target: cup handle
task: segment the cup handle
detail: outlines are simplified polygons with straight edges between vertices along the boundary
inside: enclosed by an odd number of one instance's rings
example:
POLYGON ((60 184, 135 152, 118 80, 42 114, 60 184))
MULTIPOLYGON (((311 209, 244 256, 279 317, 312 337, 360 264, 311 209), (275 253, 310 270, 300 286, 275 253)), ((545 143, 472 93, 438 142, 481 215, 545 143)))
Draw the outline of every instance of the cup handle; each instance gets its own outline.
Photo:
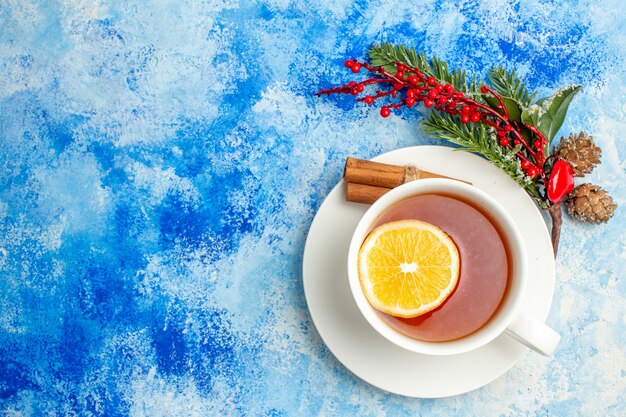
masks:
POLYGON ((522 313, 507 327, 505 332, 523 344, 545 356, 551 356, 554 352, 560 340, 560 335, 554 330, 543 323, 527 315, 522 313))

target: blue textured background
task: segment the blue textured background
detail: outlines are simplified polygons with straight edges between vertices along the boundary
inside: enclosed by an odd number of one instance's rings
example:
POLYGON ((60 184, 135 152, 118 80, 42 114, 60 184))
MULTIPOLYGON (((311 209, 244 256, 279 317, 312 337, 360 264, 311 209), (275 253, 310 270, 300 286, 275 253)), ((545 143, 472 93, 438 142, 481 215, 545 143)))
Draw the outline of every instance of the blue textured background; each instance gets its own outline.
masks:
POLYGON ((0 415, 267 416, 428 416, 626 416, 626 279, 625 205, 626 23, 621 0, 605 1, 443 2, 270 1, 255 3, 231 1, 53 1, 1 0, 0 15, 0 415), (528 354, 507 374, 487 386, 464 396, 439 400, 414 400, 384 393, 354 378, 326 349, 312 325, 304 299, 300 271, 304 241, 316 209, 340 177, 345 156, 369 157, 402 146, 431 143, 417 128, 423 110, 404 112, 383 120, 371 109, 346 99, 313 98, 316 89, 346 81, 352 76, 340 65, 347 56, 362 57, 373 42, 382 40, 408 43, 482 76, 495 63, 517 68, 542 95, 565 84, 580 83, 586 87, 574 101, 561 133, 590 131, 604 150, 603 163, 589 178, 605 186, 621 207, 608 225, 588 226, 566 218, 558 261, 556 295, 548 323, 560 331, 564 340, 552 360, 528 354))

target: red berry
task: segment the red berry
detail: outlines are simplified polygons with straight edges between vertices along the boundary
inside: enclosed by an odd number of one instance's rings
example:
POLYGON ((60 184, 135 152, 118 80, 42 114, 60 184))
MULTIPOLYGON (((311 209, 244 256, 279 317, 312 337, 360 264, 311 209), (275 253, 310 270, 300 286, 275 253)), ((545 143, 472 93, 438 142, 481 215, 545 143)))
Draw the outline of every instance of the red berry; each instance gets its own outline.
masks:
POLYGON ((487 86, 483 85, 482 87, 481 85, 481 93, 485 94, 488 93, 489 90, 488 90, 487 86))
POLYGON ((506 124, 508 125, 504 125, 506 126, 504 127, 507 132, 509 132, 513 130, 513 128, 510 124, 506 124))
POLYGON ((414 85, 418 84, 419 80, 417 76, 413 75, 409 75, 407 79, 408 83, 414 85))
POLYGON ((503 130, 498 130, 497 133, 497 135, 501 137, 506 136, 507 133, 503 130))
POLYGON ((434 102, 430 99, 425 99, 424 102, 425 107, 429 108, 433 106, 434 102))
POLYGON ((444 88, 444 86, 442 84, 438 83, 435 85, 435 89, 438 91, 442 91, 444 88))
POLYGON ((470 120, 474 123, 476 123, 480 121, 481 117, 480 113, 472 113, 470 117, 470 120))
POLYGON ((357 87, 353 87, 350 92, 351 94, 356 96, 358 93, 358 89, 357 87))
POLYGON ((455 91, 453 86, 450 84, 446 84, 444 88, 445 92, 450 95, 454 94, 455 91))
POLYGON ((463 105, 461 109, 461 112, 464 114, 468 114, 472 111, 471 110, 470 106, 466 105, 463 105))
POLYGON ((397 71, 395 75, 396 78, 404 80, 402 79, 404 79, 404 75, 405 75, 403 71, 397 71))
POLYGON ((415 99, 413 98, 407 98, 406 100, 406 104, 408 107, 412 107, 415 103, 415 99))
POLYGON ((517 139, 516 138, 513 142, 514 146, 517 146, 521 144, 521 141, 517 139))
POLYGON ((533 147, 534 145, 535 149, 540 149, 541 147, 541 141, 537 139, 533 143, 533 147))
POLYGON ((380 109, 380 115, 384 118, 388 117, 390 115, 390 111, 388 107, 384 106, 380 109))
POLYGON ((375 101, 374 97, 368 95, 368 96, 365 97, 364 100, 366 104, 370 105, 375 101))
POLYGON ((435 77, 429 76, 431 77, 428 77, 427 81, 430 86, 431 84, 431 86, 436 84, 436 80, 435 77))
POLYGON ((344 66, 347 68, 351 68, 353 66, 354 62, 355 61, 351 60, 348 59, 344 61, 344 66))
POLYGON ((411 89, 408 89, 406 93, 407 98, 415 98, 416 96, 416 91, 411 89))
POLYGON ((470 120, 470 116, 467 114, 463 114, 461 117, 462 124, 463 123, 468 123, 470 120))
POLYGON ((464 97, 464 93, 460 91, 456 92, 455 95, 456 97, 460 98, 464 97))
POLYGON ((358 92, 363 92, 364 88, 365 87, 361 84, 357 84, 356 88, 358 92))
POLYGON ((356 84, 356 82, 355 81, 351 81, 347 84, 350 86, 355 86, 356 84))
POLYGON ((402 72, 406 70, 406 67, 402 64, 397 64, 397 70, 400 72, 402 72))
POLYGON ((439 96, 438 98, 438 102, 441 104, 445 104, 448 103, 448 98, 444 96, 439 96))
POLYGON ((506 137, 502 137, 499 142, 501 146, 507 146, 509 143, 509 139, 506 137))
POLYGON ((385 72, 385 71, 384 67, 378 67, 376 71, 381 74, 385 72))
POLYGON ((547 195, 551 202, 557 203, 573 190, 574 186, 574 171, 569 163, 562 159, 558 159, 553 165, 548 182, 547 191, 547 195))
POLYGON ((357 62, 354 62, 350 69, 353 73, 357 73, 359 72, 361 68, 361 64, 357 62))
POLYGON ((537 168, 533 166, 530 166, 526 171, 527 175, 531 177, 531 178, 535 178, 538 174, 539 172, 537 168))
POLYGON ((529 161, 527 160, 522 160, 521 163, 521 168, 523 169, 527 169, 530 165, 529 161))
POLYGON ((438 95, 439 94, 438 90, 434 89, 433 89, 428 92, 428 97, 432 99, 435 99, 438 95))

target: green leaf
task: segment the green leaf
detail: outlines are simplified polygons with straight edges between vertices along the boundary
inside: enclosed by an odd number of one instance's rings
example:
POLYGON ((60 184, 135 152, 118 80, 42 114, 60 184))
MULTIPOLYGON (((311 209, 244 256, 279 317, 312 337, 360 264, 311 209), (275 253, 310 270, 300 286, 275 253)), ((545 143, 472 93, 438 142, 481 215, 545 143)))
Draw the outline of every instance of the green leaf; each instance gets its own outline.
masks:
POLYGON ((532 141, 533 135, 533 134, 526 126, 522 125, 521 127, 520 125, 520 132, 523 138, 529 143, 532 141))
POLYGON ((522 113, 521 119, 523 123, 530 124, 534 126, 545 135, 549 142, 551 142, 562 125, 569 106, 573 98, 581 89, 580 85, 566 87, 558 90, 549 98, 539 100, 537 104, 525 109, 522 113))
MULTIPOLYGON (((502 96, 503 102, 508 112, 510 120, 521 121, 522 111, 522 107, 519 102, 514 99, 508 97, 502 96)), ((484 94, 483 97, 484 101, 488 103, 490 107, 498 111, 500 111, 495 108, 499 105, 498 99, 491 95, 484 94)))
POLYGON ((521 119, 522 123, 534 126, 538 126, 539 117, 538 117, 540 106, 535 105, 530 108, 526 108, 522 110, 521 119))

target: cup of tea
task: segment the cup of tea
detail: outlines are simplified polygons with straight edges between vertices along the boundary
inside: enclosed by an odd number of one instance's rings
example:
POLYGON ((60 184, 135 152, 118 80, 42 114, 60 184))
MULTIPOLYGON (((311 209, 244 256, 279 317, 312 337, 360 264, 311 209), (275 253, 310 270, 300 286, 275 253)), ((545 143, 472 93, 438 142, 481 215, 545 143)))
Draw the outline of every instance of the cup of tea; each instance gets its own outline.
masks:
POLYGON ((516 225, 508 213, 490 196, 477 188, 462 182, 449 179, 423 179, 404 184, 391 190, 371 205, 359 222, 353 234, 348 253, 348 271, 350 288, 359 310, 373 328, 391 342, 410 351, 433 355, 449 355, 465 353, 484 346, 502 334, 507 333, 521 343, 546 356, 553 354, 560 339, 559 334, 543 323, 521 311, 528 279, 527 257, 524 242, 516 225), (359 253, 369 234, 379 226, 402 220, 418 220, 436 226, 454 241, 460 260, 456 287, 437 308, 415 317, 398 317, 378 310, 368 301, 359 277, 359 253))

